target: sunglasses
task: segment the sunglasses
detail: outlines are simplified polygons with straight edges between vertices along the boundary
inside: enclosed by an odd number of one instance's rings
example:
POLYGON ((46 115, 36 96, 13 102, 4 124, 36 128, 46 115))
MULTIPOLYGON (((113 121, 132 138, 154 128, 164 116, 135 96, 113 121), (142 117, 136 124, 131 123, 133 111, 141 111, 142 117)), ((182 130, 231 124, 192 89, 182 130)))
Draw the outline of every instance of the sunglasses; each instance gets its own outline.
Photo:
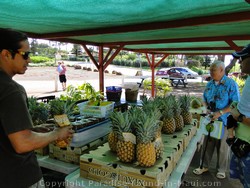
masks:
POLYGON ((24 60, 27 60, 29 57, 29 55, 31 52, 15 51, 11 50, 9 48, 9 50, 13 55, 17 53, 18 54, 22 56, 24 60))
POLYGON ((22 56, 24 60, 27 60, 29 58, 29 54, 32 52, 28 52, 18 51, 16 52, 22 56))

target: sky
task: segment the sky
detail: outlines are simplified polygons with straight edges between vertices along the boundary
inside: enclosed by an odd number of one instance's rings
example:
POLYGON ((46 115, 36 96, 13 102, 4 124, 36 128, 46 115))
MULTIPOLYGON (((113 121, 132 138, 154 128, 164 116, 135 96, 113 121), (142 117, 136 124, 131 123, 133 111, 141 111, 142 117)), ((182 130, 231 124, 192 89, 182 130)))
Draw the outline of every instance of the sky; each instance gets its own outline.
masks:
MULTIPOLYGON (((55 44, 57 43, 55 41, 51 41, 47 40, 37 39, 38 44, 39 43, 42 43, 50 45, 54 44, 52 45, 59 45, 57 44, 59 43, 55 44)), ((73 49, 73 44, 69 43, 66 44, 68 45, 62 45, 61 44, 60 49, 67 51, 71 51, 72 47, 73 49)), ((59 46, 56 47, 59 48, 59 46)))

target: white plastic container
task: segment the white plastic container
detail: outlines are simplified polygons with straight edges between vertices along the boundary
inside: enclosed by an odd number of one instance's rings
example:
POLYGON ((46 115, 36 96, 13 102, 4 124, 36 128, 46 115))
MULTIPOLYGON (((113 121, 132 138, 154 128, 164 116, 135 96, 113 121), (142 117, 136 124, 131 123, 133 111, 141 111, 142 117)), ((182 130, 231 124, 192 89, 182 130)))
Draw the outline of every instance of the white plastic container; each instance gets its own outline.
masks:
POLYGON ((89 101, 85 101, 87 102, 84 102, 77 104, 78 107, 81 115, 88 115, 101 118, 108 118, 111 113, 113 112, 114 108, 114 103, 116 102, 111 102, 109 101, 107 105, 103 106, 96 106, 88 105, 89 103, 89 101))

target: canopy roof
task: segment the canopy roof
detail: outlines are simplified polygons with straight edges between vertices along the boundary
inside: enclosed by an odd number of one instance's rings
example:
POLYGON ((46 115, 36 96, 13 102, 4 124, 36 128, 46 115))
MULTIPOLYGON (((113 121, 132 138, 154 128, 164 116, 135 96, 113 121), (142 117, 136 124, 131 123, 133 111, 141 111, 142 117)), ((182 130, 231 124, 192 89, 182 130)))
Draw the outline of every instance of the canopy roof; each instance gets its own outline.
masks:
POLYGON ((29 37, 67 42, 116 48, 124 44, 124 49, 140 52, 175 54, 229 54, 237 50, 250 43, 250 9, 249 0, 165 0, 59 0, 2 0, 0 8, 0 28, 13 28, 27 33, 29 37))

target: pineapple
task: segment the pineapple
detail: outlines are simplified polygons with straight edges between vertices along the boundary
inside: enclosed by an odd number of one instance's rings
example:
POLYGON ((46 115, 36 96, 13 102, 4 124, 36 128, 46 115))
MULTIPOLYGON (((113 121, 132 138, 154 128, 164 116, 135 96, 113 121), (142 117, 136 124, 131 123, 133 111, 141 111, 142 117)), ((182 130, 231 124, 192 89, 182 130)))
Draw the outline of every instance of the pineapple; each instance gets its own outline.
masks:
POLYGON ((174 103, 173 107, 174 117, 175 122, 176 126, 176 130, 174 131, 182 131, 183 127, 184 127, 184 123, 183 118, 181 114, 181 104, 179 100, 176 100, 175 96, 171 95, 168 97, 171 97, 174 103))
POLYGON ((164 146, 162 140, 162 138, 161 137, 157 137, 155 141, 154 142, 154 146, 156 155, 156 159, 160 159, 158 158, 162 157, 163 153, 164 146))
POLYGON ((191 103, 191 107, 194 109, 197 109, 201 107, 202 106, 202 102, 201 99, 197 98, 193 98, 190 103, 191 103))
POLYGON ((145 101, 144 99, 143 104, 143 111, 149 114, 148 117, 155 118, 155 121, 158 122, 158 128, 156 132, 155 138, 153 142, 154 142, 154 144, 156 155, 156 159, 158 159, 162 156, 163 152, 163 143, 161 137, 161 132, 163 124, 163 122, 162 121, 158 121, 161 119, 162 115, 160 112, 162 105, 161 105, 163 100, 162 97, 157 97, 153 100, 149 100, 145 101))
POLYGON ((162 141, 161 134, 163 123, 164 122, 160 122, 159 125, 159 127, 156 133, 154 144, 156 155, 156 159, 159 159, 163 154, 163 150, 164 146, 162 141))
POLYGON ((156 133, 156 137, 155 135, 156 139, 158 138, 161 138, 161 134, 163 125, 163 123, 161 120, 159 123, 159 127, 156 133))
POLYGON ((130 107, 128 111, 130 119, 131 119, 131 129, 133 134, 135 134, 135 130, 136 124, 138 120, 138 118, 142 113, 142 109, 137 106, 134 105, 130 107))
MULTIPOLYGON (((71 125, 69 118, 73 113, 73 109, 75 105, 75 103, 74 101, 69 99, 70 100, 63 101, 57 98, 49 102, 50 108, 50 112, 51 114, 54 118, 55 123, 60 127, 63 127, 71 125)), ((55 144, 59 147, 66 148, 64 147, 68 146, 71 141, 71 138, 66 139, 68 140, 59 140, 55 141, 55 144)))
POLYGON ((127 112, 121 113, 123 112, 113 112, 110 117, 113 127, 114 134, 118 135, 117 136, 118 141, 117 142, 116 149, 117 155, 120 161, 125 162, 132 162, 135 158, 135 147, 136 141, 135 137, 131 132, 131 118, 129 118, 129 113, 127 112))
POLYGON ((163 133, 169 134, 173 134, 175 132, 176 128, 176 126, 174 118, 173 119, 174 114, 173 110, 174 106, 174 102, 172 97, 169 97, 165 98, 163 106, 164 106, 163 113, 162 111, 163 115, 163 125, 162 129, 163 133))
POLYGON ((182 96, 180 96, 179 100, 181 104, 181 108, 182 110, 181 114, 183 118, 184 124, 185 125, 190 125, 192 122, 192 113, 189 111, 191 103, 191 99, 190 96, 186 95, 182 96))
POLYGON ((143 112, 143 113, 139 118, 136 129, 137 147, 136 154, 139 165, 145 167, 149 167, 154 165, 156 161, 156 151, 154 142, 158 128, 159 128, 159 120, 161 115, 160 112, 155 110, 156 111, 147 112, 143 112))
POLYGON ((116 152, 117 143, 118 141, 118 137, 116 133, 112 130, 109 134, 108 137, 108 143, 111 151, 116 152))

